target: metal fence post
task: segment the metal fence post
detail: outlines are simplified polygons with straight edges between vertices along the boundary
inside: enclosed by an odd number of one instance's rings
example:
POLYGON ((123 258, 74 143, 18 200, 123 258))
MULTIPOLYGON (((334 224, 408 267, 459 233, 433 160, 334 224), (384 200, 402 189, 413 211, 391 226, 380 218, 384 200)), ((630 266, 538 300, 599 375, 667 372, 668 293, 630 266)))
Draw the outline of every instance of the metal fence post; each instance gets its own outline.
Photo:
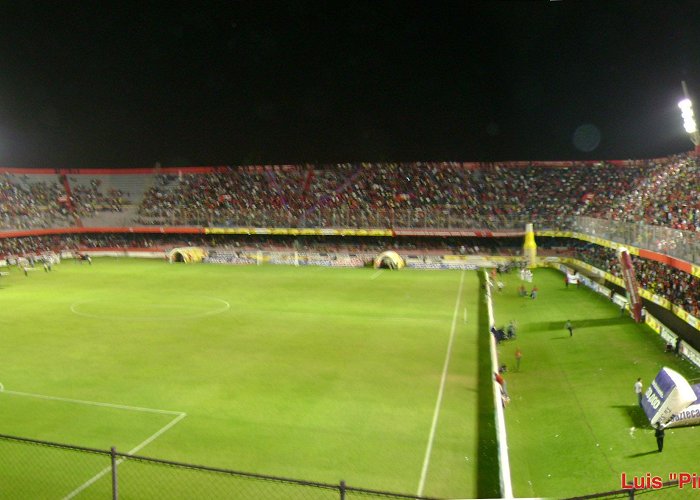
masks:
POLYGON ((112 479, 112 500, 118 500, 118 489, 117 470, 116 447, 112 446, 111 449, 111 457, 112 479))
POLYGON ((345 500, 346 496, 346 484, 344 480, 341 480, 340 483, 339 492, 340 490, 340 500, 345 500))

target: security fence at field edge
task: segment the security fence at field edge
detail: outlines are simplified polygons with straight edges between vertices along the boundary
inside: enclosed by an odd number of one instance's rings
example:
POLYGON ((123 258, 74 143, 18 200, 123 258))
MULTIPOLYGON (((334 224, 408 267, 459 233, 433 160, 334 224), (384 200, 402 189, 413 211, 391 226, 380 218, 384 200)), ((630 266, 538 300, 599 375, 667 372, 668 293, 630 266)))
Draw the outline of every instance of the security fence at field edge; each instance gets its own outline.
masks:
POLYGON ((122 453, 113 448, 109 451, 63 444, 0 434, 0 497, 5 498, 55 498, 67 500, 74 498, 108 499, 131 498, 147 499, 152 498, 185 499, 199 498, 312 500, 319 499, 431 499, 426 497, 353 487, 340 480, 338 485, 257 474, 150 458, 122 453))
POLYGON ((700 232, 650 225, 638 222, 627 222, 587 217, 574 217, 570 229, 571 230, 618 243, 652 251, 671 256, 693 263, 700 263, 700 232))

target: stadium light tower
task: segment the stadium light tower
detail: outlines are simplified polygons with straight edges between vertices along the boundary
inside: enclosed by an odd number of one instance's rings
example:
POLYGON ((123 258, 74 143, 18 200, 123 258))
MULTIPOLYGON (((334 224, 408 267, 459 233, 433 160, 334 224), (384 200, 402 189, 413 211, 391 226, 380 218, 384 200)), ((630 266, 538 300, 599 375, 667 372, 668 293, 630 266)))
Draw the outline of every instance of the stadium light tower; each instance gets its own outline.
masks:
POLYGON ((692 100, 690 98, 685 81, 681 81, 684 95, 684 99, 679 102, 677 106, 681 109, 681 113, 683 120, 683 125, 691 140, 695 146, 695 152, 700 154, 700 133, 695 119, 692 100))

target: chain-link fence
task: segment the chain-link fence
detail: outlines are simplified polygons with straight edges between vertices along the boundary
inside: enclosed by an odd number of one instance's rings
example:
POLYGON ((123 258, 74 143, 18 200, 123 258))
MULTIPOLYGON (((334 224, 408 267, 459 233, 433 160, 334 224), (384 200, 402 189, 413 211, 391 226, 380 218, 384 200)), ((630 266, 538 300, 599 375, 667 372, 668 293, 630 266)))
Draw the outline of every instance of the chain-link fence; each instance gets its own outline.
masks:
POLYGON ((692 497, 696 496, 696 491, 689 485, 679 486, 679 481, 675 480, 662 483, 660 487, 646 488, 635 488, 623 489, 567 498, 566 500, 613 499, 631 499, 643 497, 645 499, 652 500, 656 498, 671 499, 678 499, 692 497))
POLYGON ((429 499, 425 497, 353 487, 344 483, 332 484, 299 480, 182 463, 120 453, 116 449, 102 450, 61 444, 0 434, 0 499, 30 498, 35 499, 162 499, 223 498, 230 499, 311 500, 356 499, 360 500, 379 499, 429 499))
POLYGON ((671 256, 693 263, 700 262, 700 233, 696 232, 638 223, 632 223, 586 217, 575 217, 572 224, 571 230, 623 244, 645 249, 671 256))

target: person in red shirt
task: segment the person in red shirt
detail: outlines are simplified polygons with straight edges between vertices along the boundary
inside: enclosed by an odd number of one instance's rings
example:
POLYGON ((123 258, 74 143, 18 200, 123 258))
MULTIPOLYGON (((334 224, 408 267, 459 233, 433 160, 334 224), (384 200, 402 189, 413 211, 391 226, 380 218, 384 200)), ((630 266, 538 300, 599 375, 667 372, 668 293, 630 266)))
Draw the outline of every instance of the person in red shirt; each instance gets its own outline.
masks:
POLYGON ((506 382, 500 373, 496 372, 494 374, 495 381, 499 383, 505 396, 508 397, 508 395, 506 387, 506 382))

